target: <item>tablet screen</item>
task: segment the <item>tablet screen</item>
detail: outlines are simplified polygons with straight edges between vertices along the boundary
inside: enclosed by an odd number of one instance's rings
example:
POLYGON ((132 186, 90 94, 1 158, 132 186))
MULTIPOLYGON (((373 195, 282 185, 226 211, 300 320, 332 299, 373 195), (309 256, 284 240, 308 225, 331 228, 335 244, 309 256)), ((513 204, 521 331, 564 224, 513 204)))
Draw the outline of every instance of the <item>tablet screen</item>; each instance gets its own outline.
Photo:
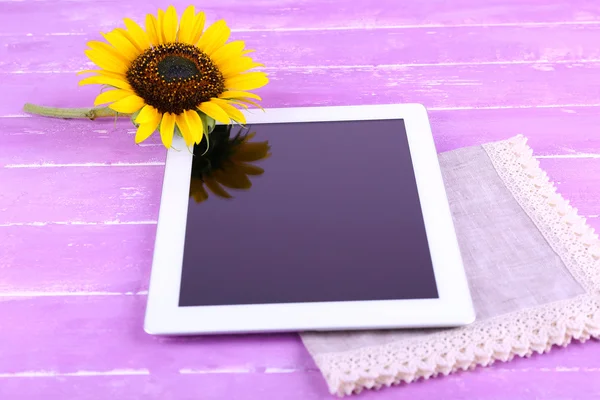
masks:
POLYGON ((438 298, 438 294, 403 120, 357 121, 256 124, 242 128, 217 126, 211 135, 209 148, 202 142, 194 151, 179 303, 181 307, 192 306, 438 298))

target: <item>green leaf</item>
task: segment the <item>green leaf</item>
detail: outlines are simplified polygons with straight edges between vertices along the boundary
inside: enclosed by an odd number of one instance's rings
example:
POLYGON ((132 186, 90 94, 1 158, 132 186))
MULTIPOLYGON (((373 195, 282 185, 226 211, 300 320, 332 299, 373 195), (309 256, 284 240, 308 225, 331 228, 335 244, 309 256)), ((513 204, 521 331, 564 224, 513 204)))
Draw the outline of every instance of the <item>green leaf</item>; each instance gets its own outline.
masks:
POLYGON ((139 127, 139 124, 136 123, 135 120, 140 112, 141 110, 141 109, 131 114, 130 119, 134 126, 139 127))
POLYGON ((204 131, 210 134, 214 129, 216 122, 215 120, 199 110, 196 110, 202 121, 204 131))
POLYGON ((174 129, 174 135, 180 135, 178 136, 183 137, 183 135, 179 128, 177 124, 175 124, 174 129))

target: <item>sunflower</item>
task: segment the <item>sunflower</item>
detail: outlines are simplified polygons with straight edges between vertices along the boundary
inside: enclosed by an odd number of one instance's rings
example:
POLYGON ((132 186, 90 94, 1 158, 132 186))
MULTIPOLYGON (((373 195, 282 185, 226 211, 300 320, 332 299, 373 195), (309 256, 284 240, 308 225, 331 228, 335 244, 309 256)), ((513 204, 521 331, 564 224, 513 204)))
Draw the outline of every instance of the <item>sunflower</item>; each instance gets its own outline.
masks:
POLYGON ((264 159, 270 156, 270 146, 268 141, 256 142, 249 141, 254 137, 256 133, 243 134, 241 130, 232 139, 231 134, 232 125, 217 125, 211 135, 211 144, 207 151, 206 141, 194 147, 194 155, 192 166, 190 189, 190 196, 198 203, 207 200, 209 195, 205 186, 215 195, 222 198, 229 198, 233 197, 223 188, 247 190, 253 185, 248 176, 258 176, 264 173, 264 169, 250 163, 264 159))
POLYGON ((230 30, 223 20, 216 21, 205 30, 205 12, 196 12, 194 6, 187 7, 179 19, 174 7, 170 6, 164 11, 160 9, 157 16, 150 14, 146 16, 145 30, 131 19, 124 19, 125 28, 117 28, 108 33, 102 35, 106 41, 89 41, 85 55, 101 69, 79 72, 95 74, 80 81, 80 85, 99 84, 108 86, 111 90, 102 92, 95 100, 95 106, 107 103, 109 108, 119 113, 130 114, 133 122, 137 127, 135 142, 140 144, 158 130, 164 146, 170 149, 174 133, 180 134, 188 145, 200 143, 217 121, 227 125, 233 121, 245 125, 245 117, 237 107, 248 108, 248 104, 259 106, 253 100, 261 100, 260 96, 247 91, 262 87, 268 83, 267 74, 259 71, 247 72, 254 68, 263 66, 245 55, 252 51, 247 50, 243 41, 228 42, 230 30))

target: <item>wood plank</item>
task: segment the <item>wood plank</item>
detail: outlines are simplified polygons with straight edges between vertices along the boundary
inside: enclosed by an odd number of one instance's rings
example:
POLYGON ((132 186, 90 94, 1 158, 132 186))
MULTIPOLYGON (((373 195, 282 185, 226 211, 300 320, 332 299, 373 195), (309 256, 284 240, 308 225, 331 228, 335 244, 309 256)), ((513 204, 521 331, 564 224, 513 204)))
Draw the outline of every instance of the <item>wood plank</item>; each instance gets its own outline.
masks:
MULTIPOLYGON (((106 223, 155 221, 157 217, 163 174, 163 166, 148 167, 73 167, 0 169, 0 181, 6 184, 0 195, 0 225, 37 224, 41 222, 106 223), (21 206, 26 200, 27 208, 21 206)), ((600 214, 600 205, 597 200, 600 196, 600 159, 582 159, 544 159, 542 165, 555 182, 560 182, 559 191, 578 208, 583 216, 600 214)))
POLYGON ((520 134, 526 137, 536 156, 600 154, 600 142, 595 134, 600 124, 600 107, 564 107, 548 109, 535 109, 447 110, 434 110, 429 113, 432 129, 438 151, 446 151, 465 146, 480 144, 485 142, 501 140, 520 134))
MULTIPOLYGON (((156 220, 162 184, 163 167, 130 167, 112 167, 36 168, 0 169, 0 181, 6 183, 6 188, 0 194, 0 225, 23 224, 37 224, 50 221, 65 222, 107 223, 156 220), (19 207, 27 200, 27 207, 19 207)), ((560 190, 573 204, 577 205, 583 215, 599 214, 599 205, 596 199, 600 198, 600 159, 544 159, 542 165, 554 181, 561 182, 560 190), (579 172, 586 171, 586 175, 579 172)))
MULTIPOLYGON (((475 0, 462 0, 448 3, 443 0, 430 0, 426 2, 409 2, 398 8, 396 0, 381 0, 374 4, 370 2, 359 2, 349 3, 343 0, 331 0, 326 3, 318 0, 307 0, 257 1, 250 3, 243 3, 238 0, 225 1, 202 4, 201 9, 205 10, 209 21, 224 18, 234 29, 272 29, 309 28, 314 29, 338 27, 371 28, 389 25, 410 26, 421 25, 512 24, 539 22, 592 22, 600 20, 600 5, 594 0, 580 0, 569 2, 558 0, 546 0, 542 5, 536 0, 504 0, 500 2, 482 2, 475 0)), ((0 5, 0 34, 33 34, 93 32, 115 28, 125 16, 141 22, 146 13, 155 13, 159 7, 165 8, 164 2, 153 0, 144 2, 86 1, 63 1, 56 2, 51 1, 21 2, 3 1, 0 5)), ((175 0, 170 3, 181 9, 190 4, 182 0, 175 0)))
MULTIPOLYGON (((78 297, 58 297, 1 299, 0 316, 3 321, 10 321, 10 329, 0 329, 0 376, 31 371, 47 371, 59 374, 72 374, 79 371, 147 370, 152 374, 176 374, 183 369, 209 372, 223 370, 235 370, 263 372, 267 369, 315 370, 314 363, 296 335, 288 334, 186 337, 161 338, 148 335, 142 330, 146 296, 82 296, 78 297), (25 357, 24 354, 35 354, 35 357, 25 357)), ((584 344, 575 344, 566 348, 556 348, 547 355, 517 360, 513 363, 499 363, 496 368, 503 371, 553 369, 600 369, 600 341, 591 341, 584 344)))
MULTIPOLYGON (((134 129, 129 120, 121 120, 116 124, 110 119, 92 121, 84 120, 62 120, 46 118, 2 118, 0 122, 0 165, 58 164, 73 163, 77 164, 142 163, 164 162, 166 153, 157 135, 138 146, 134 143, 134 129)), ((429 114, 433 133, 437 148, 440 152, 496 140, 501 140, 520 134, 526 136, 536 155, 571 155, 600 154, 600 143, 593 134, 600 125, 600 110, 597 106, 571 108, 540 109, 442 110, 431 110, 429 114)))
POLYGON ((3 189, 0 193, 0 224, 29 223, 43 223, 49 221, 56 221, 104 223, 156 220, 158 212, 164 167, 119 167, 97 168, 90 167, 72 168, 48 168, 0 169, 0 182, 3 182, 3 189))
POLYGON ((65 373, 80 371, 108 371, 118 369, 147 369, 154 373, 176 373, 181 369, 213 370, 218 369, 275 368, 300 369, 313 368, 314 364, 296 335, 210 336, 187 338, 165 338, 150 336, 143 331, 143 321, 146 304, 146 296, 90 296, 86 297, 49 297, 26 299, 1 299, 0 317, 10 329, 1 329, 0 373, 11 373, 25 371, 54 371, 65 373))
MULTIPOLYGON (((78 399, 82 400, 133 399, 142 397, 146 400, 164 400, 168 399, 187 400, 221 400, 225 398, 240 400, 258 400, 271 399, 300 400, 314 399, 325 400, 337 398, 329 394, 321 376, 316 370, 288 373, 253 373, 233 374, 229 373, 201 374, 167 374, 123 376, 94 376, 43 378, 25 378, 3 379, 0 388, 0 395, 19 393, 19 400, 36 400, 43 398, 78 399)), ((396 400, 400 398, 460 400, 468 399, 489 400, 529 400, 533 399, 554 400, 589 400, 598 398, 600 394, 600 372, 595 369, 575 372, 562 370, 540 371, 497 371, 492 367, 473 372, 463 373, 381 390, 368 390, 359 395, 361 400, 396 400)))
MULTIPOLYGON (((599 104, 595 93, 600 92, 600 80, 596 79, 600 71, 600 63, 581 64, 550 64, 540 67, 529 65, 464 65, 454 66, 362 68, 332 68, 322 67, 274 71, 270 73, 271 83, 256 92, 263 97, 263 106, 276 107, 393 103, 419 102, 430 108, 483 107, 527 107, 572 104, 599 104)), ((0 80, 4 80, 4 90, 15 95, 0 97, 0 116, 23 114, 22 106, 26 102, 58 107, 79 107, 91 105, 100 88, 94 86, 78 87, 78 75, 65 73, 47 74, 35 74, 0 74, 0 80)))
MULTIPOLYGON (((150 273, 156 226, 152 224, 136 225, 60 226, 13 226, 0 228, 0 268, 2 272, 2 279, 0 283, 0 295, 50 295, 62 293, 75 295, 79 293, 94 292, 100 295, 115 295, 121 293, 142 293, 147 291, 150 273), (32 246, 32 243, 44 243, 44 246, 32 246)), ((600 234, 600 217, 588 217, 588 224, 600 234)))
POLYGON ((156 229, 156 224, 138 224, 134 225, 102 225, 92 226, 70 225, 26 226, 0 227, 0 295, 27 293, 49 294, 63 292, 94 292, 108 295, 112 293, 136 293, 147 290, 151 267, 156 229))
MULTIPOLYGON (((396 64, 411 64, 505 62, 560 62, 584 60, 598 60, 600 56, 600 44, 596 39, 600 34, 600 25, 585 26, 560 25, 556 26, 513 27, 478 27, 394 29, 327 31, 261 32, 235 32, 230 40, 244 40, 248 48, 257 50, 252 56, 269 68, 276 69, 304 66, 335 65, 353 65, 372 66, 396 64), (352 50, 340 43, 352 44, 352 50)), ((76 36, 25 36, 21 35, 2 37, 5 46, 0 47, 0 69, 4 72, 44 72, 49 71, 76 72, 90 68, 89 61, 83 54, 88 40, 103 40, 98 32, 76 36)))
POLYGON ((129 119, 123 118, 116 122, 109 118, 92 121, 88 120, 67 120, 47 118, 2 118, 0 122, 0 137, 3 143, 0 147, 0 166, 13 165, 74 163, 79 164, 148 163, 165 162, 166 150, 162 144, 158 135, 139 145, 134 144, 135 128, 129 119))
MULTIPOLYGON (((67 187, 56 186, 40 199, 29 200, 30 207, 21 210, 19 214, 23 219, 30 214, 43 218, 70 218, 101 224, 97 225, 64 225, 22 226, 23 221, 2 222, 12 226, 0 226, 0 270, 2 274, 0 281, 0 295, 50 295, 63 292, 98 292, 99 296, 123 293, 139 293, 147 290, 153 252, 159 184, 152 194, 140 194, 140 202, 127 203, 127 209, 118 218, 127 221, 140 217, 149 219, 146 224, 102 224, 103 219, 114 218, 123 206, 114 203, 109 199, 126 197, 136 189, 125 189, 120 193, 115 194, 115 186, 106 193, 83 186, 77 193, 69 192, 74 182, 69 182, 67 187), (70 195, 88 206, 75 210, 69 205, 61 205, 61 197, 70 195), (52 194, 54 199, 45 204, 43 199, 48 199, 52 194), (35 243, 44 243, 36 247, 35 243)), ((547 169, 552 178, 560 181, 559 190, 574 206, 579 208, 581 215, 588 217, 588 223, 600 234, 600 205, 597 200, 600 188, 600 160, 587 159, 542 159, 542 166, 547 169), (589 174, 579 174, 583 169, 589 174)), ((81 168, 68 168, 72 173, 66 179, 94 180, 81 168)), ((33 181, 33 187, 39 179, 52 179, 47 176, 36 176, 36 170, 27 169, 29 178, 19 178, 24 182, 33 181)), ((105 176, 104 182, 112 182, 118 175, 114 176, 104 168, 84 168, 84 170, 95 170, 105 176)), ((17 208, 0 202, 0 210, 17 208)), ((131 169, 130 173, 135 174, 137 169, 131 169)))

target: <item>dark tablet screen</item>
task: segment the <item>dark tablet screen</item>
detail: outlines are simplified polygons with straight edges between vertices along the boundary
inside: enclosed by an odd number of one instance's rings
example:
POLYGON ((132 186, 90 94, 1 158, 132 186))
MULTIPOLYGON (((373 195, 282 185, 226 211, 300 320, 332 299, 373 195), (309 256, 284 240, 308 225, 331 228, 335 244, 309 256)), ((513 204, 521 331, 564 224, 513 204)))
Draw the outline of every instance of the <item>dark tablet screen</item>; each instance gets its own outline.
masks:
POLYGON ((179 306, 188 306, 438 298, 437 290, 403 120, 260 124, 229 128, 219 126, 212 132, 208 151, 205 141, 196 146, 192 172, 179 306))

